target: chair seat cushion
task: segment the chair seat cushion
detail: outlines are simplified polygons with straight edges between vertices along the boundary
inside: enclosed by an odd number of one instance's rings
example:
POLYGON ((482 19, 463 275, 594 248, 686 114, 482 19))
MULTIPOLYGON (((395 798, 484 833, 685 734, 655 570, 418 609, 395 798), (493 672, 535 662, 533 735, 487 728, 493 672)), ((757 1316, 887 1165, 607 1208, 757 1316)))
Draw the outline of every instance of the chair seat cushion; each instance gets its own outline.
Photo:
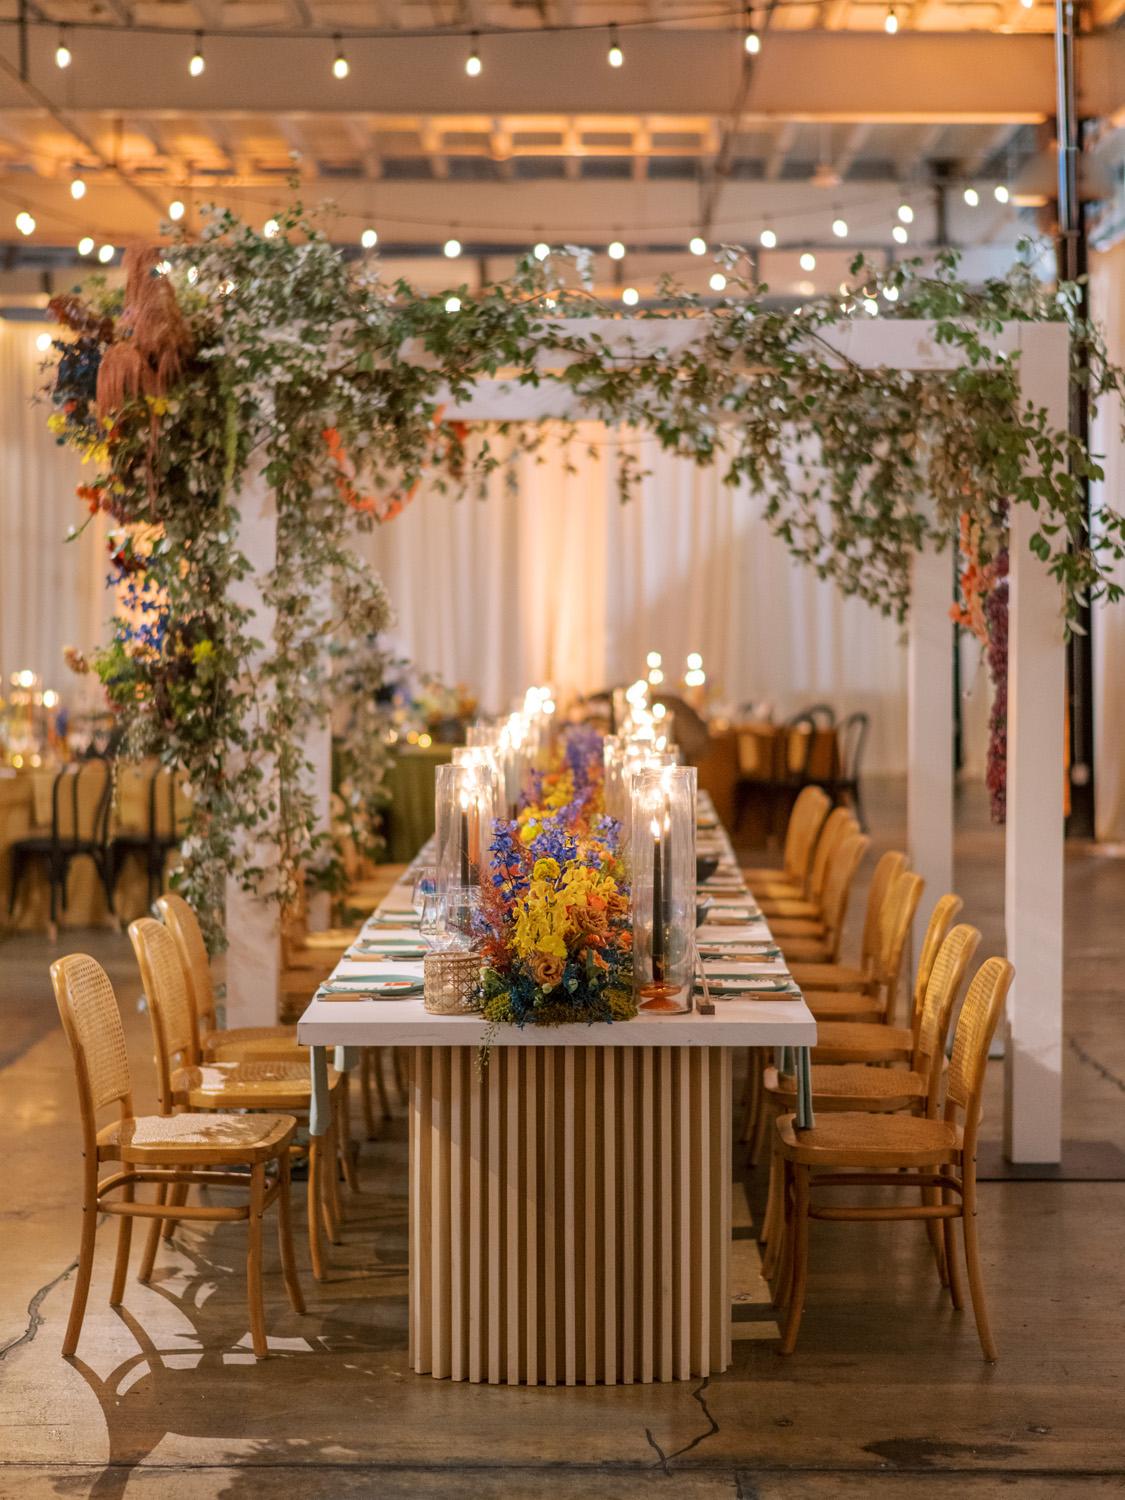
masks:
MULTIPOLYGON (((815 1065, 810 1069, 814 1110, 862 1110, 883 1111, 905 1109, 926 1096, 926 1082, 920 1074, 901 1070, 861 1065, 815 1065)), ((781 1073, 774 1067, 764 1069, 763 1080, 766 1091, 783 1104, 796 1098, 797 1084, 795 1076, 781 1073)))
POLYGON ((803 988, 806 984, 819 990, 842 990, 865 991, 874 986, 874 980, 861 969, 854 966, 839 964, 825 964, 805 965, 795 962, 790 968, 794 982, 803 988))
POLYGON ((795 1114, 778 1118, 777 1127, 781 1155, 793 1162, 814 1167, 823 1166, 890 1168, 954 1163, 959 1161, 962 1131, 950 1122, 917 1116, 882 1113, 827 1112, 812 1129, 798 1129, 795 1114))
POLYGON ((912 1052, 913 1039, 909 1029, 889 1026, 880 1022, 864 1022, 827 1021, 818 1023, 816 1044, 811 1053, 813 1064, 828 1063, 873 1062, 909 1060, 912 1052))
POLYGON ((883 1014, 881 1005, 876 998, 854 991, 820 991, 801 987, 805 1002, 817 1020, 840 1021, 881 1022, 883 1014))
MULTIPOLYGON (((175 1102, 193 1108, 308 1109, 311 1095, 311 1075, 308 1063, 251 1060, 208 1063, 178 1070, 172 1075, 171 1086, 175 1102)), ((329 1089, 337 1085, 341 1075, 333 1068, 328 1068, 329 1089)))
POLYGON ((308 1049, 299 1045, 296 1038, 296 1026, 263 1026, 211 1031, 204 1035, 201 1045, 206 1061, 280 1061, 301 1063, 308 1068, 308 1049))
POLYGON ((197 1164, 226 1163, 253 1164, 275 1158, 288 1147, 298 1124, 292 1116, 272 1114, 235 1115, 187 1113, 169 1116, 145 1116, 111 1123, 98 1134, 99 1158, 127 1163, 197 1164))

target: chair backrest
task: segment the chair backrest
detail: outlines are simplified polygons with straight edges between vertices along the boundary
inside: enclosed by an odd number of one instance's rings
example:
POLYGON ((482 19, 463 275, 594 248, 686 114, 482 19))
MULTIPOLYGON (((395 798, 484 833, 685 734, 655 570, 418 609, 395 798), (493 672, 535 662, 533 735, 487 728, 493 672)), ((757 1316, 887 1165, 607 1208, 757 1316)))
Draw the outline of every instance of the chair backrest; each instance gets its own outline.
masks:
POLYGON ((840 844, 849 831, 858 832, 858 825, 851 811, 845 808, 836 808, 827 815, 815 849, 809 882, 809 901, 822 902, 828 868, 840 844))
POLYGON ((807 715, 800 715, 789 721, 784 729, 784 771, 791 778, 801 779, 806 777, 816 741, 817 726, 814 719, 807 715))
POLYGON ((905 869, 906 857, 899 851, 888 851, 881 856, 876 865, 869 887, 861 945, 861 967, 867 974, 874 974, 879 963, 884 928, 891 915, 891 897, 895 883, 905 869))
POLYGON ((115 1102, 120 1104, 122 1118, 132 1117, 131 1086, 123 1029, 113 987, 103 968, 89 955, 74 954, 53 962, 50 972, 58 1010, 74 1059, 84 1141, 88 1159, 96 1152, 96 1112, 115 1102))
POLYGON ((964 1155, 967 1160, 973 1156, 981 1115, 982 1098, 988 1052, 1015 972, 1011 962, 994 956, 982 964, 971 982, 957 1025, 947 1077, 944 1112, 945 1118, 953 1120, 959 1107, 964 1111, 964 1155))
POLYGON ((804 891, 808 885, 816 842, 831 805, 830 797, 820 788, 812 785, 804 787, 796 798, 789 818, 784 849, 783 866, 786 879, 804 891))
POLYGON ((113 789, 113 777, 109 762, 104 757, 92 756, 87 759, 68 763, 56 776, 52 790, 52 837, 55 842, 104 844, 107 839, 113 789))
POLYGON ((884 1018, 890 1022, 894 1016, 906 945, 925 884, 924 879, 916 873, 907 871, 898 875, 891 888, 887 905, 887 916, 882 928, 881 943, 877 972, 884 1003, 884 1018))
POLYGON ((167 766, 156 764, 149 783, 149 838, 154 841, 163 838, 174 838, 177 832, 176 781, 174 773, 167 766))
POLYGON ((777 731, 771 726, 741 726, 737 731, 737 749, 739 770, 740 774, 757 780, 775 780, 778 773, 778 753, 779 737, 777 731))
POLYGON ((912 1057, 912 1069, 927 1079, 927 1115, 936 1116, 941 1084, 945 1046, 953 1011, 981 937, 979 930, 967 924, 961 924, 951 930, 943 940, 932 964, 920 1016, 912 1057))
POLYGON ((209 957, 201 928, 194 912, 186 900, 178 894, 171 893, 158 897, 156 906, 176 945, 197 1030, 210 1031, 216 1027, 215 998, 209 957))
POLYGON ((912 998, 911 1017, 911 1027, 916 1041, 920 1020, 930 978, 938 953, 955 919, 963 907, 962 898, 952 893, 948 893, 939 898, 933 909, 927 927, 918 961, 912 998))
POLYGON ((151 1022, 158 1078, 161 1113, 172 1113, 171 1078, 174 1060, 179 1057, 183 1064, 197 1064, 199 1060, 198 1038, 179 955, 173 936, 162 923, 152 918, 142 918, 130 924, 129 933, 139 964, 151 1022))
POLYGON ((787 725, 792 726, 803 720, 811 720, 817 728, 832 728, 835 724, 835 709, 828 703, 816 703, 801 710, 786 721, 787 725))
POLYGON ((856 712, 848 716, 838 731, 841 779, 855 783, 859 778, 861 761, 869 728, 869 716, 862 712, 856 712))
POLYGON ((843 927, 846 917, 851 890, 857 870, 870 841, 866 836, 857 832, 847 834, 839 846, 830 866, 825 882, 822 911, 825 928, 825 938, 829 949, 828 962, 838 962, 843 927))

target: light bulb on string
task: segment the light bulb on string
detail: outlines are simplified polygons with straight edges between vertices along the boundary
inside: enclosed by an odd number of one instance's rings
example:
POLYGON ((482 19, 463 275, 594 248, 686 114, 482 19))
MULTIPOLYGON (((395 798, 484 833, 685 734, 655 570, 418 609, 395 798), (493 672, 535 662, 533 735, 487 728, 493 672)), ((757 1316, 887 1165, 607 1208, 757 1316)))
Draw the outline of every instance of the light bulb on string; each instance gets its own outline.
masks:
POLYGON ((776 247, 777 243, 777 237, 775 232, 769 228, 764 228, 760 235, 760 243, 763 248, 772 249, 776 247))
POLYGON ((462 249, 461 243, 455 238, 450 238, 444 243, 443 252, 446 258, 454 259, 460 256, 462 249))
POLYGON ((979 203, 979 193, 975 188, 971 187, 964 188, 963 197, 966 204, 971 207, 976 207, 979 203))
MULTIPOLYGON (((39 351, 44 353, 51 348, 52 338, 49 333, 40 333, 36 340, 36 345, 39 351)), ((44 695, 44 701, 46 701, 46 695, 44 695)))
POLYGON ((444 306, 447 313, 455 313, 460 311, 462 305, 460 299, 455 296, 451 296, 446 299, 444 306))
POLYGON ((102 246, 98 252, 98 259, 103 264, 108 264, 113 260, 115 253, 115 247, 111 244, 107 244, 102 246))
POLYGON ((205 65, 202 49, 203 33, 197 31, 195 50, 189 62, 189 72, 191 76, 198 77, 203 73, 205 65))
POLYGON ((263 227, 263 233, 266 238, 274 238, 280 233, 280 224, 275 218, 268 219, 263 227))
POLYGON ((35 219, 25 211, 17 215, 15 221, 16 226, 20 233, 26 236, 30 236, 34 232, 36 225, 35 219))
POLYGON ((816 268, 816 258, 812 253, 806 252, 800 256, 799 262, 801 269, 811 272, 816 268))
POLYGON ((912 207, 908 204, 904 204, 899 206, 897 213, 898 218, 902 223, 907 224, 913 222, 914 214, 912 207))
POLYGON ((616 24, 610 24, 610 45, 607 57, 609 65, 614 68, 619 68, 623 65, 624 59, 623 53, 619 43, 616 24))
POLYGON ((1002 204, 1008 203, 1010 195, 1007 186, 1000 184, 994 188, 994 197, 996 201, 1002 204))
POLYGON ((533 252, 535 259, 541 262, 547 259, 550 254, 550 246, 545 242, 539 242, 534 247, 533 252))
POLYGON ((94 249, 95 243, 92 237, 86 236, 79 241, 77 248, 79 255, 86 256, 90 254, 94 249))
POLYGON ((746 52, 755 57, 760 51, 761 42, 759 34, 755 28, 751 25, 746 33, 744 41, 744 47, 746 52))
POLYGON ((895 225, 892 230, 892 238, 899 244, 906 244, 908 240, 908 233, 906 229, 903 225, 895 225))
POLYGON ((899 299, 899 288, 893 285, 884 288, 882 294, 886 300, 893 303, 899 299))
POLYGON ((70 185, 70 192, 73 199, 80 200, 86 194, 86 185, 83 179, 79 178, 75 178, 70 185))
POLYGON ((179 200, 174 200, 169 204, 168 211, 169 218, 173 221, 178 222, 184 217, 185 211, 185 206, 183 202, 179 200))
POLYGON ((607 249, 607 254, 612 260, 619 261, 623 259, 626 252, 624 244, 619 241, 615 241, 610 243, 607 249))
POLYGON ((60 26, 58 34, 58 42, 55 54, 56 65, 61 69, 67 68, 72 60, 72 54, 67 44, 65 26, 60 26))
POLYGON ((471 77, 479 76, 482 70, 482 65, 478 50, 478 33, 473 32, 471 36, 472 44, 472 49, 465 63, 466 74, 471 77))
POLYGON ((692 254, 698 256, 706 254, 707 246, 705 239, 700 236, 694 236, 689 243, 689 249, 692 254))
POLYGON ((365 249, 372 249, 378 244, 378 234, 374 229, 368 228, 363 231, 360 238, 361 246, 365 249))
POLYGON ((893 35, 897 33, 898 27, 898 21, 893 6, 889 10, 884 22, 884 30, 889 35, 893 35))
POLYGON ((713 291, 720 292, 726 288, 727 282, 725 275, 720 272, 715 272, 710 278, 709 285, 713 291))
POLYGON ((848 233, 848 227, 846 221, 842 218, 838 217, 834 221, 832 226, 833 232, 838 238, 845 238, 848 233))
POLYGON ((333 64, 333 73, 334 77, 341 80, 347 77, 349 73, 349 65, 342 49, 341 36, 337 35, 333 39, 337 47, 337 54, 333 64))
POLYGON ((634 287, 626 287, 622 292, 622 302, 627 306, 635 306, 639 301, 639 292, 634 287))

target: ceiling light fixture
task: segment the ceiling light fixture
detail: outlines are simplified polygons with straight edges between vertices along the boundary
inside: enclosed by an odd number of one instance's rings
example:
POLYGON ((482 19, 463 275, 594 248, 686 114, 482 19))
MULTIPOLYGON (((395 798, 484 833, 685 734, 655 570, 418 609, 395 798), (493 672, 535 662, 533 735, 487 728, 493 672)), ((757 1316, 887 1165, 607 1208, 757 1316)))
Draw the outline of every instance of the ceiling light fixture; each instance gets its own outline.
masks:
POLYGON ((692 254, 698 256, 706 254, 707 246, 705 239, 700 236, 694 236, 689 243, 689 249, 692 254))
POLYGON ((185 213, 185 206, 183 202, 179 200, 174 200, 169 204, 168 213, 170 220, 178 222, 183 218, 185 213))
POLYGON ((744 40, 744 47, 747 54, 756 55, 760 52, 761 41, 760 36, 753 24, 753 12, 749 8, 746 13, 747 27, 744 40))
POLYGON ((451 296, 446 299, 444 306, 447 313, 455 313, 460 311, 462 305, 460 299, 455 296, 451 296))
POLYGON ((72 60, 72 54, 66 42, 66 26, 59 26, 58 41, 55 56, 56 64, 61 69, 67 68, 72 60))
POLYGON ((839 217, 834 220, 832 227, 833 233, 839 238, 845 238, 848 233, 848 225, 844 219, 839 217))
POLYGON ((630 287, 626 287, 622 292, 622 302, 628 306, 635 306, 639 301, 639 294, 636 288, 630 287))
POLYGON ((608 255, 612 260, 619 261, 623 259, 626 252, 624 244, 619 241, 614 241, 609 244, 607 251, 608 255))
POLYGON ((971 207, 976 207, 979 203, 979 192, 972 186, 964 188, 963 197, 966 204, 971 207))
POLYGON ((195 50, 189 62, 189 72, 191 76, 198 77, 204 72, 205 64, 202 50, 203 32, 197 32, 195 50))
POLYGON ((115 247, 111 244, 107 244, 102 246, 98 252, 98 259, 103 264, 107 264, 113 260, 115 253, 115 247))
POLYGON ((816 258, 812 253, 807 252, 801 255, 799 264, 803 270, 811 272, 816 268, 816 258))
POLYGON ((263 233, 265 237, 271 239, 277 236, 280 231, 280 227, 279 223, 276 219, 272 218, 267 220, 263 227, 263 233))
POLYGON ((898 22, 893 5, 889 10, 884 22, 884 30, 889 35, 893 35, 897 33, 898 27, 898 22))
POLYGON ((80 200, 86 194, 86 185, 83 179, 79 178, 75 178, 72 182, 70 188, 71 196, 76 200, 80 200))
POLYGON ((465 63, 466 74, 471 77, 479 76, 482 70, 482 65, 478 50, 479 33, 471 33, 472 49, 465 63))
POLYGON ((372 249, 377 245, 378 239, 377 231, 371 228, 363 230, 360 239, 361 246, 365 249, 372 249))
POLYGON ((903 204, 898 208, 897 213, 898 218, 902 223, 907 224, 912 223, 914 218, 914 213, 912 208, 908 204, 903 204))
POLYGON ((764 228, 760 235, 760 243, 762 247, 769 249, 775 248, 777 243, 777 237, 775 232, 769 228, 764 228))
POLYGON ((79 242, 77 248, 80 255, 84 256, 88 255, 93 251, 95 243, 93 239, 87 236, 82 238, 79 242))
POLYGON ((720 292, 726 288, 727 280, 724 274, 720 272, 715 272, 710 278, 710 286, 713 291, 720 292))
POLYGON ((446 258, 454 259, 460 256, 462 249, 461 243, 455 238, 450 238, 445 243, 443 248, 446 258))
POLYGON ((994 189, 994 197, 998 203, 1005 204, 1009 202, 1009 192, 1008 187, 1002 184, 998 184, 994 189))
POLYGON ((608 64, 614 68, 620 68, 624 61, 624 55, 619 43, 616 24, 610 24, 610 45, 607 56, 608 64))
POLYGON ((16 216, 15 223, 17 228, 22 235, 29 236, 34 232, 36 225, 35 219, 25 211, 20 213, 16 216))
POLYGON ((341 80, 347 77, 349 73, 349 65, 342 49, 341 38, 338 33, 333 39, 337 47, 337 54, 333 64, 333 73, 334 77, 341 80))
POLYGON ((541 241, 534 246, 533 252, 535 259, 541 262, 547 259, 550 254, 550 248, 547 243, 541 241))
POLYGON ((908 233, 906 229, 903 225, 895 225, 892 230, 892 238, 899 244, 906 244, 908 240, 908 233))

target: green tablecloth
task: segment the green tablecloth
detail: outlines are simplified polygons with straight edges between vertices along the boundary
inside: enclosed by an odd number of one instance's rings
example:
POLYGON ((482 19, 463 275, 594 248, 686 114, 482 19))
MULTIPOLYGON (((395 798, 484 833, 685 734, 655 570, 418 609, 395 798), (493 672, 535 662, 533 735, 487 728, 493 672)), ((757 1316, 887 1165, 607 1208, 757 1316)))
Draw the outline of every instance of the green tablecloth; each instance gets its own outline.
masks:
POLYGON ((452 760, 452 746, 434 745, 429 747, 404 746, 395 756, 387 776, 387 784, 391 797, 386 813, 387 858, 389 863, 408 863, 435 831, 435 768, 452 760))

